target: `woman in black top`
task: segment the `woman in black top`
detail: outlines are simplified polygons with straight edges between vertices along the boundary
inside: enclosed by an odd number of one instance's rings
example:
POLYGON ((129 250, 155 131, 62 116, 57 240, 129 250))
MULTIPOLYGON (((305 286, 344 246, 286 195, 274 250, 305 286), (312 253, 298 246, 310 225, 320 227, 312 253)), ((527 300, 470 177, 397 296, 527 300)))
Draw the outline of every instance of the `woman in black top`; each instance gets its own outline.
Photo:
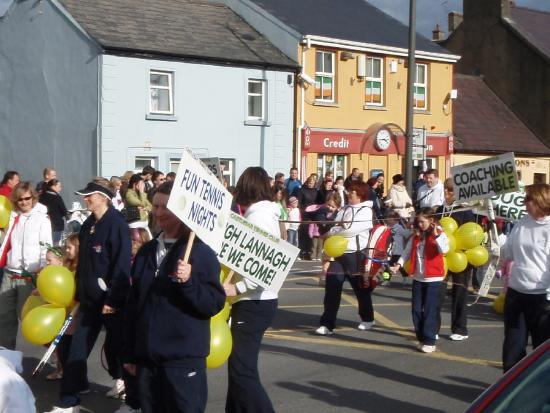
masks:
POLYGON ((317 203, 319 191, 315 186, 315 180, 310 176, 300 190, 297 195, 302 216, 302 223, 299 228, 298 242, 300 249, 300 258, 306 260, 311 260, 312 242, 308 232, 309 225, 306 221, 312 220, 308 216, 306 209, 309 206, 317 203))
POLYGON ((52 179, 45 184, 44 188, 44 192, 41 193, 39 197, 39 202, 47 207, 52 227, 52 240, 54 245, 59 245, 65 224, 64 219, 68 214, 66 207, 60 193, 62 189, 62 183, 56 179, 52 179))

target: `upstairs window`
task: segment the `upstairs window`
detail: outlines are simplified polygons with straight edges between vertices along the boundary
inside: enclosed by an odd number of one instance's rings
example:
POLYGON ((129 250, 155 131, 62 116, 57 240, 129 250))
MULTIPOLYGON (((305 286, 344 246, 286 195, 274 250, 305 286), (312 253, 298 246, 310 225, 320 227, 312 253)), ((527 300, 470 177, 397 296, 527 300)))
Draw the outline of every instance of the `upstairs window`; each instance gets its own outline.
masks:
POLYGON ((248 109, 247 118, 250 120, 265 120, 266 111, 265 108, 265 102, 266 80, 259 80, 249 79, 248 82, 247 96, 248 98, 248 109))
POLYGON ((173 103, 173 73, 153 70, 150 70, 150 83, 149 87, 150 91, 149 109, 151 114, 165 114, 172 115, 174 114, 173 103))
POLYGON ((316 56, 315 90, 315 99, 319 101, 334 102, 334 52, 317 51, 316 56))
POLYGON ((365 101, 367 105, 383 106, 384 70, 384 61, 382 58, 368 57, 366 60, 366 82, 365 101))
POLYGON ((426 110, 427 108, 428 79, 428 66, 425 64, 416 64, 416 76, 414 86, 414 109, 421 110, 426 110))

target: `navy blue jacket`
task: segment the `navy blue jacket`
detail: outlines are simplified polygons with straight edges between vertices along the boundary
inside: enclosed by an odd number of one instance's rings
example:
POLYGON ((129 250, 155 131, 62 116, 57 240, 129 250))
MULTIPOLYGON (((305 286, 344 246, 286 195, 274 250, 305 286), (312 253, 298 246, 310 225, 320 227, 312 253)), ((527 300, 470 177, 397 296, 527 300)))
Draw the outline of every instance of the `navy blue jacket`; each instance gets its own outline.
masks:
POLYGON ((115 308, 121 308, 124 304, 128 295, 131 263, 131 241, 129 229, 122 214, 111 206, 98 222, 93 214, 83 223, 79 235, 80 244, 79 253, 79 260, 76 273, 77 286, 76 293, 76 298, 81 304, 81 308, 95 309, 100 308, 105 304, 115 308), (107 287, 107 291, 103 291, 97 279, 101 278, 107 287))
POLYGON ((176 270, 178 260, 184 255, 186 239, 179 239, 167 253, 158 269, 156 260, 158 240, 154 239, 142 247, 136 255, 132 269, 132 285, 126 308, 125 355, 127 363, 153 363, 159 365, 179 365, 189 367, 204 368, 206 359, 210 350, 210 318, 223 309, 226 297, 219 279, 220 265, 213 250, 195 237, 189 262, 192 266, 191 276, 186 283, 175 283, 170 277, 176 270))

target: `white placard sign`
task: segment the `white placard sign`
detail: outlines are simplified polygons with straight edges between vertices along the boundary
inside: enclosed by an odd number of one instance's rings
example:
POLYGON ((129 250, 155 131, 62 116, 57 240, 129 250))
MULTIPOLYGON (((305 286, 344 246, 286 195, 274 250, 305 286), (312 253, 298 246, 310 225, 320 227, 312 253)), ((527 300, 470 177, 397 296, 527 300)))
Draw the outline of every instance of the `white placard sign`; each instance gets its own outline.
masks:
MULTIPOLYGON (((513 222, 517 221, 528 214, 524 203, 525 193, 523 192, 512 192, 492 197, 492 200, 495 216, 513 222)), ((475 212, 483 215, 487 215, 486 211, 482 209, 479 209, 475 212)))
POLYGON ((217 176, 220 181, 223 179, 222 174, 221 166, 219 158, 215 157, 217 158, 201 158, 201 160, 205 165, 213 174, 217 176))
POLYGON ((278 292, 287 276, 299 252, 298 248, 258 227, 239 215, 231 212, 228 223, 225 229, 224 238, 221 249, 217 255, 220 262, 249 280, 270 291, 278 292))
POLYGON ((454 185, 454 193, 457 201, 461 202, 470 200, 483 199, 510 192, 515 192, 519 190, 515 162, 513 153, 507 153, 501 155, 462 165, 451 167, 451 173, 454 185))
POLYGON ((203 242, 207 244, 216 252, 220 251, 226 225, 228 221, 232 200, 232 195, 225 189, 216 176, 211 173, 199 160, 195 159, 190 151, 185 150, 182 155, 180 163, 167 207, 197 235, 203 242))

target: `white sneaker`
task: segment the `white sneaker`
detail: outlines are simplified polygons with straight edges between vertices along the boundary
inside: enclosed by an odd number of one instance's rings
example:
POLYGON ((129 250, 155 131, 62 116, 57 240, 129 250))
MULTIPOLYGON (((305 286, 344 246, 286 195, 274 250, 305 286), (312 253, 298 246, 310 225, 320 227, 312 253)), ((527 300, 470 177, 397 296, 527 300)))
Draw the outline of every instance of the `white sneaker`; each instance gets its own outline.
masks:
POLYGON ((374 320, 371 322, 361 322, 357 327, 357 329, 364 331, 369 330, 375 325, 375 321, 374 320))
POLYGON ((449 336, 450 340, 455 341, 462 341, 468 339, 469 336, 467 335, 463 335, 454 333, 449 336))
POLYGON ((420 351, 424 353, 431 353, 436 351, 436 346, 434 345, 427 345, 423 344, 420 348, 420 351))
POLYGON ((315 330, 315 334, 320 335, 326 336, 335 334, 333 332, 333 331, 324 326, 320 326, 319 328, 315 330))
POLYGON ((52 410, 44 413, 79 413, 80 411, 80 406, 78 405, 79 406, 68 407, 70 408, 65 408, 54 406, 52 410))
POLYGON ((439 340, 439 336, 437 333, 435 336, 435 340, 439 340))
POLYGON ((141 413, 141 409, 134 409, 132 408, 126 404, 122 404, 121 407, 114 412, 112 413, 141 413))
POLYGON ((125 388, 124 381, 121 379, 116 379, 114 385, 106 394, 107 397, 116 398, 122 398, 125 392, 125 388))

